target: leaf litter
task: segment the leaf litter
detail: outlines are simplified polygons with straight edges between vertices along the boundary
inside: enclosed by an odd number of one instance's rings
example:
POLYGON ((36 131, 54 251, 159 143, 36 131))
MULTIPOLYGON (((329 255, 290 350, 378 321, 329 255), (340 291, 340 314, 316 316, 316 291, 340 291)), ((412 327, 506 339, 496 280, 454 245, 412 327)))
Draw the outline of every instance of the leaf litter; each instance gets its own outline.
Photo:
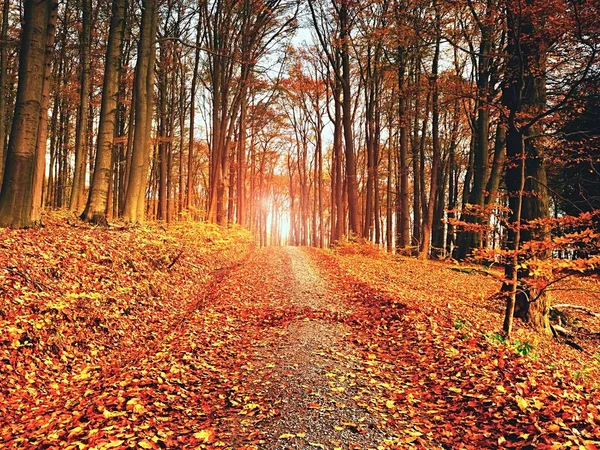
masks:
POLYGON ((545 360, 544 343, 535 343, 538 359, 524 356, 489 333, 497 328, 496 305, 485 301, 496 288, 494 278, 452 272, 447 266, 368 255, 347 255, 312 249, 271 248, 252 251, 251 239, 240 230, 224 231, 208 226, 106 230, 75 225, 57 219, 41 229, 20 231, 0 230, 1 324, 5 334, 1 341, 0 442, 5 448, 220 448, 243 449, 325 448, 596 448, 599 444, 599 396, 592 376, 576 376, 569 364, 545 360))

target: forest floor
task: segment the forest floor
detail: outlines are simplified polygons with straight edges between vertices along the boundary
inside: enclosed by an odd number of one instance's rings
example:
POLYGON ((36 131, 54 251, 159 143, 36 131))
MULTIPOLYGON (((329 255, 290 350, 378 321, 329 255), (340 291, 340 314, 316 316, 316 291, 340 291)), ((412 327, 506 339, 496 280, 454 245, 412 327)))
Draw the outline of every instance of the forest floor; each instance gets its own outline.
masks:
MULTIPOLYGON (((494 274, 472 267, 395 257, 351 246, 332 251, 297 248, 254 248, 242 229, 225 232, 206 226, 95 229, 60 219, 39 230, 0 230, 0 328, 5 331, 0 339, 0 448, 214 448, 237 449, 547 448, 597 448, 600 444, 598 319, 572 315, 571 328, 581 327, 576 346, 540 338, 519 325, 511 343, 500 338, 501 304, 491 296, 500 285, 494 274)), ((570 290, 556 291, 558 303, 576 303, 598 312, 597 279, 571 280, 570 290)))

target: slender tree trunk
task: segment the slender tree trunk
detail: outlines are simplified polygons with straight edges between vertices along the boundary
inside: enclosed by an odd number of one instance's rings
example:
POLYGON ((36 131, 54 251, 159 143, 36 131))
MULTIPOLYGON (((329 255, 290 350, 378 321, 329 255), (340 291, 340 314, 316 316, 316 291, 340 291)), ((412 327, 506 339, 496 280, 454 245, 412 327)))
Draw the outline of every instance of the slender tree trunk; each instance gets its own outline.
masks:
POLYGON ((2 185, 6 155, 6 146, 7 124, 6 117, 8 113, 6 103, 7 92, 6 92, 8 69, 8 53, 7 48, 8 26, 8 20, 10 0, 4 0, 2 10, 2 23, 0 33, 0 190, 2 185))
POLYGON ((138 48, 138 60, 136 64, 135 85, 135 119, 131 166, 127 187, 123 217, 125 221, 133 223, 144 222, 145 196, 148 170, 153 104, 154 58, 154 50, 157 16, 157 9, 156 0, 143 0, 142 7, 142 16, 140 36, 138 48))
POLYGON ((486 187, 485 205, 487 206, 496 201, 499 187, 502 176, 506 154, 506 129, 499 123, 496 130, 493 161, 490 175, 486 187))
POLYGON ((192 199, 193 195, 193 171, 195 131, 195 101, 199 67, 200 57, 200 50, 201 26, 202 22, 199 14, 196 32, 196 45, 190 95, 190 115, 188 151, 187 172, 186 205, 188 212, 193 205, 192 199))
POLYGON ((118 84, 120 65, 121 42, 125 25, 125 18, 126 0, 113 0, 112 7, 112 13, 106 55, 106 63, 104 75, 103 88, 98 131, 96 158, 87 203, 81 218, 90 222, 105 225, 107 224, 106 212, 108 207, 108 193, 111 175, 111 165, 117 113, 119 88, 118 84))
POLYGON ((435 201, 438 188, 438 173, 440 166, 440 161, 441 157, 440 152, 439 125, 439 103, 438 80, 438 70, 440 51, 440 43, 441 39, 439 30, 440 22, 439 13, 437 10, 437 2, 433 2, 436 9, 436 19, 437 35, 432 67, 432 134, 433 146, 431 172, 430 190, 426 216, 423 222, 423 236, 419 253, 419 259, 426 259, 429 254, 434 215, 435 201))
POLYGON ((345 145, 346 169, 346 178, 348 202, 349 225, 350 233, 357 235, 360 233, 358 218, 358 205, 357 182, 353 133, 352 112, 351 76, 350 69, 350 56, 349 52, 350 44, 350 36, 348 4, 349 0, 341 0, 339 16, 340 24, 341 53, 342 71, 342 83, 343 101, 342 105, 343 115, 343 125, 345 145))
MULTIPOLYGON (((57 146, 58 134, 58 122, 60 101, 59 100, 58 92, 55 92, 54 97, 53 104, 52 119, 50 127, 50 157, 48 173, 48 180, 47 187, 44 193, 44 205, 47 207, 53 205, 53 195, 55 184, 55 171, 54 173, 56 159, 58 152, 57 146)), ((60 79, 61 74, 59 69, 56 79, 60 79)))
POLYGON ((399 104, 398 109, 400 125, 400 143, 399 166, 400 185, 399 198, 399 212, 397 236, 397 247, 402 248, 407 246, 409 242, 409 229, 410 225, 409 221, 408 162, 408 133, 407 102, 407 94, 405 84, 405 72, 406 62, 405 49, 401 46, 398 50, 399 67, 398 72, 399 96, 399 104))
MULTIPOLYGON (((323 154, 322 131, 323 128, 322 123, 322 118, 319 111, 317 114, 317 141, 316 146, 318 170, 317 183, 318 207, 319 229, 319 247, 324 248, 324 234, 325 230, 324 221, 323 186, 323 154)), ((318 99, 317 104, 318 106, 318 99)))
POLYGON ((185 106, 186 102, 186 84, 185 73, 182 61, 180 59, 179 63, 180 75, 179 114, 179 164, 178 197, 178 213, 181 215, 185 205, 184 201, 185 197, 184 192, 184 142, 186 110, 185 106))
MULTIPOLYGON (((386 250, 391 253, 393 249, 393 215, 392 194, 393 172, 394 168, 393 161, 393 156, 391 131, 390 131, 388 140, 387 163, 387 172, 386 195, 386 250)), ((392 130, 391 119, 388 125, 388 129, 392 130)))
POLYGON ((33 173, 33 183, 31 220, 36 224, 41 223, 41 216, 43 204, 43 192, 45 177, 46 155, 48 128, 48 112, 50 97, 50 91, 52 68, 52 63, 54 40, 58 11, 58 2, 55 0, 52 5, 47 28, 45 57, 43 77, 43 85, 38 132, 37 137, 34 172, 33 173))
POLYGON ((416 88, 414 110, 416 111, 413 126, 412 156, 413 174, 413 227, 411 245, 418 250, 421 241, 422 231, 421 222, 422 224, 421 205, 421 179, 422 177, 419 147, 419 116, 418 112, 420 108, 420 77, 419 72, 420 62, 418 59, 415 63, 415 84, 416 88))
POLYGON ((434 211, 434 218, 432 228, 432 254, 438 258, 443 257, 445 252, 444 243, 445 234, 444 215, 446 196, 446 192, 445 188, 448 180, 449 169, 448 168, 448 162, 444 157, 441 165, 445 168, 438 172, 438 190, 436 195, 434 211))
POLYGON ((69 207, 70 211, 79 211, 83 205, 84 199, 85 178, 86 168, 88 120, 90 84, 90 62, 91 24, 91 0, 81 0, 82 14, 82 27, 80 47, 80 71, 81 69, 78 115, 76 126, 75 145, 75 164, 72 188, 69 207))
MULTIPOLYGON (((488 176, 489 142, 490 92, 490 54, 492 46, 492 30, 490 25, 481 26, 481 39, 479 51, 477 86, 477 119, 475 124, 474 135, 475 144, 474 155, 473 185, 469 197, 469 203, 464 218, 466 222, 474 224, 483 224, 483 209, 485 198, 485 184, 488 176)), ((482 236, 481 231, 466 230, 459 246, 458 259, 465 259, 473 250, 481 244, 482 236)))
POLYGON ((341 91, 341 86, 338 80, 336 79, 333 92, 334 100, 334 131, 333 150, 336 163, 335 168, 335 177, 336 181, 335 192, 336 214, 335 221, 335 237, 332 237, 332 243, 340 239, 344 236, 345 222, 342 163, 343 162, 342 143, 342 120, 341 91))

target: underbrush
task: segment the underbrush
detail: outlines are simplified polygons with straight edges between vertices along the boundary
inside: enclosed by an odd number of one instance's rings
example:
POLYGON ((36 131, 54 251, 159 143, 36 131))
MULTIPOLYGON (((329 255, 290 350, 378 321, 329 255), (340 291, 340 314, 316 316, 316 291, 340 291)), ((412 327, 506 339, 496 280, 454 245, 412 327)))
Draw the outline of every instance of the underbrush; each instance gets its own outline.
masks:
POLYGON ((379 257, 385 254, 385 252, 371 242, 361 238, 355 238, 353 239, 343 239, 336 241, 333 247, 334 250, 337 254, 345 256, 352 255, 358 255, 373 258, 379 257))

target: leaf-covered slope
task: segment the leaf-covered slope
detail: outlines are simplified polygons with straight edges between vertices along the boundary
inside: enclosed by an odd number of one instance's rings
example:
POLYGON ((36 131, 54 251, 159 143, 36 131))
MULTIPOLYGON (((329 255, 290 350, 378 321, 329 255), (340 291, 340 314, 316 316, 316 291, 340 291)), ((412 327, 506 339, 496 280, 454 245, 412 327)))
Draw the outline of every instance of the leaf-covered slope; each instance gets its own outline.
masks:
MULTIPOLYGON (((213 225, 181 224, 166 231, 156 226, 127 229, 92 228, 76 223, 48 219, 47 227, 27 230, 0 229, 0 328, 3 332, 0 342, 0 418, 1 440, 21 448, 27 441, 18 440, 26 436, 38 446, 51 445, 53 431, 75 429, 83 424, 78 418, 86 415, 80 404, 91 404, 84 397, 99 398, 104 386, 125 381, 138 363, 154 355, 180 322, 201 304, 207 288, 225 270, 239 263, 248 253, 253 243, 247 232, 238 229, 223 231, 213 225)), ((96 413, 110 416, 111 412, 99 402, 96 413)))

